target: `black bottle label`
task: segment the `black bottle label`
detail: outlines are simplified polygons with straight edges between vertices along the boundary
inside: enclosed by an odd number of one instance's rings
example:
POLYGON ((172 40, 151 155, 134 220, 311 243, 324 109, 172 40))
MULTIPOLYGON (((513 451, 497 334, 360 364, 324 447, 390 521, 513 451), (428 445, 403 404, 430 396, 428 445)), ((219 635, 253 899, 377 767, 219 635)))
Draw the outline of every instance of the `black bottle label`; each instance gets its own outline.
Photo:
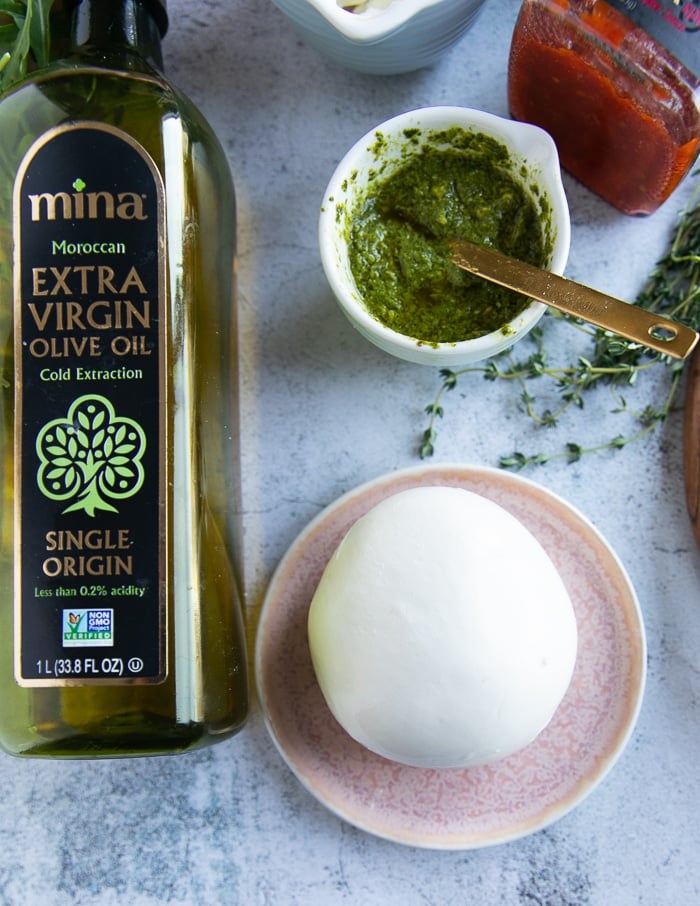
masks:
POLYGON ((165 280, 165 199, 162 179, 151 157, 128 135, 99 123, 78 122, 49 131, 30 147, 22 163, 14 185, 15 408, 15 673, 19 685, 80 685, 162 681, 167 674, 168 493, 167 316, 165 280))

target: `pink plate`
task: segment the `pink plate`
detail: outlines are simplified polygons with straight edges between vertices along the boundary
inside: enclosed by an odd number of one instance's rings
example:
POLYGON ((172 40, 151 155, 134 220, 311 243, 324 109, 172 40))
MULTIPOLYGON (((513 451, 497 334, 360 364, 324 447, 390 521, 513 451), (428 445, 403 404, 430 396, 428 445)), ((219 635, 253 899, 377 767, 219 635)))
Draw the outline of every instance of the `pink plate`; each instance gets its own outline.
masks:
POLYGON ((298 537, 275 571, 262 609, 256 643, 255 664, 258 692, 267 727, 284 760, 308 791, 342 819, 372 834, 404 844, 439 849, 468 849, 506 842, 546 827, 580 803, 609 772, 630 737, 642 701, 646 659, 645 636, 637 599, 623 566, 595 528, 563 500, 530 481, 496 469, 440 465, 402 470, 376 479, 348 493, 320 513, 298 537), (559 570, 571 596, 578 621, 579 644, 576 668, 566 695, 549 726, 525 749, 493 765, 464 769, 423 769, 404 766, 371 753, 346 734, 329 712, 315 679, 307 642, 306 626, 309 604, 327 561, 350 525, 379 501, 401 490, 420 485, 449 485, 463 487, 493 500, 518 517, 541 542, 559 570))

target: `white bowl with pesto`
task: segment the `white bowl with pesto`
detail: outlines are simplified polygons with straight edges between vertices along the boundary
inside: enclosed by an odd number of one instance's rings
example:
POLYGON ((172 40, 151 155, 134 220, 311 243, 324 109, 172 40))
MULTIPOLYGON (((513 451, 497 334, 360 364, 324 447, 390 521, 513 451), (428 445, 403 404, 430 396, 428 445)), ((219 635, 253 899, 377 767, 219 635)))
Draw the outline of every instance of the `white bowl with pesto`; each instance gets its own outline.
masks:
POLYGON ((275 5, 285 14, 308 43, 340 65, 358 71, 380 75, 402 73, 422 68, 433 63, 450 47, 460 40, 471 26, 486 0, 274 0, 275 5))
POLYGON ((350 149, 337 166, 324 194, 319 222, 319 242, 322 265, 331 288, 344 314, 364 337, 388 353, 414 363, 443 367, 457 367, 484 360, 509 348, 535 326, 547 307, 531 300, 515 317, 487 333, 471 339, 440 342, 399 332, 382 323, 366 306, 353 274, 349 247, 351 227, 368 196, 378 185, 404 166, 407 160, 426 149, 451 148, 446 142, 446 133, 459 136, 466 132, 492 139, 507 150, 508 172, 527 194, 537 209, 546 260, 541 264, 553 273, 562 274, 567 263, 570 241, 570 218, 555 144, 550 136, 540 128, 470 108, 444 106, 421 108, 403 113, 373 128, 350 149))

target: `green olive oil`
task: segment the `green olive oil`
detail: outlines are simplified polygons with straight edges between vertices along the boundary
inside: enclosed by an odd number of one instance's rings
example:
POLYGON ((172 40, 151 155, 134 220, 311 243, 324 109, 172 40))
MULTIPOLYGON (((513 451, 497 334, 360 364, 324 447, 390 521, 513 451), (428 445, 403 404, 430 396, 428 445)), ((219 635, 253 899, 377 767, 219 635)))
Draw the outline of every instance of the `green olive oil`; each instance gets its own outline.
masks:
POLYGON ((164 78, 159 45, 167 26, 164 0, 83 0, 76 5, 70 54, 15 86, 0 101, 0 336, 2 343, 0 557, 0 744, 10 754, 63 757, 142 755, 182 751, 228 737, 242 727, 248 708, 246 649, 237 579, 232 566, 233 502, 237 489, 236 365, 234 296, 235 204, 230 172, 221 147, 199 112, 164 78))

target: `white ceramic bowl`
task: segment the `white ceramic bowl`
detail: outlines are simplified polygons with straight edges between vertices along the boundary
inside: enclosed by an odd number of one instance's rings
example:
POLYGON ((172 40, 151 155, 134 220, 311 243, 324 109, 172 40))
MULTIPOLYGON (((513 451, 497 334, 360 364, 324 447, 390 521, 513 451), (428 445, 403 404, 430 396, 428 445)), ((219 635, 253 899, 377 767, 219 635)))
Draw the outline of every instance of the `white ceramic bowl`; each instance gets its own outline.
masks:
POLYGON ((332 0, 272 0, 290 20, 306 41, 341 65, 364 73, 391 74, 413 71, 431 64, 448 48, 458 41, 473 23, 485 0, 372 0, 372 5, 364 12, 351 12, 332 0))
POLYGON ((415 363, 444 367, 457 367, 486 359, 507 349, 534 327, 547 308, 533 300, 507 327, 477 338, 453 343, 427 344, 386 327, 368 312, 355 283, 350 266, 347 242, 350 221, 358 203, 381 167, 381 178, 385 178, 405 163, 407 156, 427 145, 436 146, 434 134, 456 127, 490 136, 508 147, 514 174, 525 187, 536 185, 540 194, 538 204, 550 209, 545 230, 551 253, 545 266, 554 273, 562 274, 567 262, 570 240, 570 218, 556 148, 550 136, 540 128, 473 109, 458 107, 427 107, 406 112, 378 125, 357 142, 341 160, 326 189, 319 221, 319 244, 323 269, 341 308, 354 326, 370 341, 388 353, 415 363))

